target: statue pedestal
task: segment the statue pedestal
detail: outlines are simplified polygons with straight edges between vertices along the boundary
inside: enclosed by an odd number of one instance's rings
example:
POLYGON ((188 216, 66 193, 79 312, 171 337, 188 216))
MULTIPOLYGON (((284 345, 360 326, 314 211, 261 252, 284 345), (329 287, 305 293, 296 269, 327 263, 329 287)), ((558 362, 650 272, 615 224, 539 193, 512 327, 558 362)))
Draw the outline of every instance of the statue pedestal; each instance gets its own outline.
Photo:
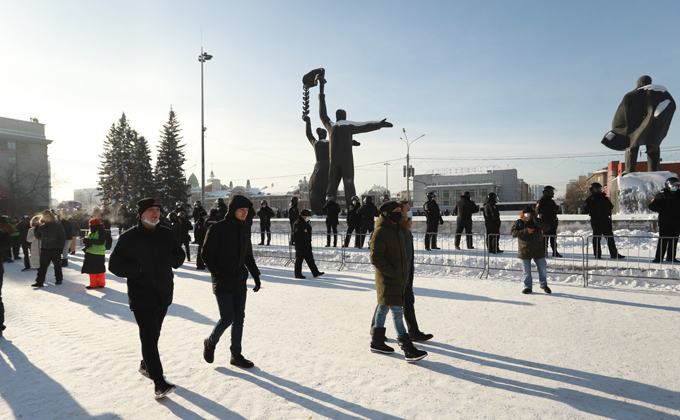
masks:
POLYGON ((613 205, 613 214, 635 214, 650 213, 648 206, 655 195, 663 189, 666 179, 673 176, 677 177, 677 174, 667 171, 661 171, 657 172, 637 172, 621 175, 613 179, 609 187, 609 195, 613 205))

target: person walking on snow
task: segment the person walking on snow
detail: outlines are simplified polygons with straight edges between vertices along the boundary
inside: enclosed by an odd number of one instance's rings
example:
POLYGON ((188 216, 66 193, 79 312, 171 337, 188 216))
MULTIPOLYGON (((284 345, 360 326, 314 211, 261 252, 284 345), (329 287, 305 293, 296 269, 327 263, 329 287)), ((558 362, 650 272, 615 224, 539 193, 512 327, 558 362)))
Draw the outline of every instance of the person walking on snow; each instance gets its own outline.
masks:
POLYGON ((408 259, 404 236, 399 224, 402 219, 402 208, 399 203, 392 201, 381 204, 379 216, 370 246, 370 259, 375 268, 375 277, 378 307, 375 317, 375 326, 372 331, 372 338, 370 346, 371 351, 377 353, 391 354, 395 350, 385 344, 385 320, 388 313, 392 313, 393 323, 397 334, 399 345, 404 352, 406 362, 413 362, 423 359, 428 353, 418 349, 413 345, 412 340, 404 327, 403 322, 406 289, 410 270, 408 266, 408 259))
POLYGON ((167 382, 164 377, 158 347, 162 324, 173 299, 174 279, 173 269, 178 269, 185 261, 185 254, 170 228, 159 225, 162 205, 154 198, 144 198, 137 203, 138 224, 121 234, 109 260, 109 271, 115 275, 127 279, 129 304, 138 326, 143 358, 140 364, 139 372, 150 377, 154 383, 154 398, 160 399, 176 390, 176 386, 167 382))
POLYGON ((542 231, 550 229, 550 222, 535 217, 535 211, 529 206, 525 206, 520 213, 520 219, 516 220, 511 229, 512 236, 518 238, 518 252, 517 257, 522 260, 522 264, 524 287, 522 293, 527 294, 532 293, 531 259, 533 259, 536 265, 539 277, 540 287, 545 293, 550 294, 551 290, 547 284, 547 265, 545 257, 546 251, 544 244, 542 231))
POLYGON ((203 356, 206 363, 213 363, 215 349, 223 333, 231 326, 230 364, 244 368, 252 368, 255 364, 242 355, 242 340, 245 312, 248 273, 250 272, 255 282, 254 292, 259 292, 261 285, 259 270, 253 257, 250 228, 246 222, 252 203, 246 196, 235 195, 230 199, 225 219, 213 225, 207 232, 201 255, 204 262, 211 274, 213 292, 217 301, 220 317, 211 334, 203 341, 203 356))
POLYGON ((62 254, 64 249, 65 239, 65 231, 61 224, 56 220, 56 216, 49 210, 42 211, 42 224, 38 226, 34 232, 35 237, 40 240, 41 251, 40 252, 40 263, 36 279, 36 281, 31 287, 43 287, 48 267, 52 263, 54 267, 55 277, 55 285, 61 285, 63 280, 62 265, 62 254))
POLYGON ((303 209, 298 220, 294 225, 293 230, 294 231, 296 256, 295 263, 295 278, 299 279, 303 279, 307 278, 302 274, 302 262, 306 261, 308 266, 312 273, 313 277, 317 277, 326 273, 319 271, 315 263, 312 251, 312 229, 311 225, 307 220, 311 215, 311 211, 307 209, 303 209))
POLYGON ((86 238, 83 238, 84 252, 84 261, 82 266, 81 273, 89 274, 90 282, 89 286, 85 286, 88 290, 105 287, 106 283, 105 278, 106 267, 105 266, 105 259, 107 234, 98 217, 94 217, 89 220, 90 229, 86 238))

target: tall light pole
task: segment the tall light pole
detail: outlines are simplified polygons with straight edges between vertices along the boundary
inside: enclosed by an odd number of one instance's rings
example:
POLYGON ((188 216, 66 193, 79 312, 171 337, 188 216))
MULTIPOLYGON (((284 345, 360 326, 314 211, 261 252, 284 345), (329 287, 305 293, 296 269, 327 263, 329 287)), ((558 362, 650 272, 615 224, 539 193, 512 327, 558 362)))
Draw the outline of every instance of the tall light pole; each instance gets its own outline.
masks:
POLYGON ((206 206, 205 199, 205 161, 204 138, 204 133, 206 129, 204 123, 204 99, 203 76, 203 63, 211 59, 213 55, 210 55, 203 51, 201 46, 201 54, 198 59, 201 63, 201 124, 202 128, 201 137, 201 201, 202 205, 206 206))
POLYGON ((388 177, 388 168, 390 164, 389 162, 385 162, 384 164, 386 167, 386 194, 391 195, 389 194, 388 177))
POLYGON ((402 128, 402 130, 406 139, 400 137, 400 139, 406 143, 407 147, 406 165, 406 169, 405 173, 407 182, 407 201, 411 201, 410 193, 410 189, 409 178, 412 174, 412 170, 410 164, 410 146, 416 141, 426 135, 424 134, 413 140, 409 141, 406 135, 405 128, 402 128))

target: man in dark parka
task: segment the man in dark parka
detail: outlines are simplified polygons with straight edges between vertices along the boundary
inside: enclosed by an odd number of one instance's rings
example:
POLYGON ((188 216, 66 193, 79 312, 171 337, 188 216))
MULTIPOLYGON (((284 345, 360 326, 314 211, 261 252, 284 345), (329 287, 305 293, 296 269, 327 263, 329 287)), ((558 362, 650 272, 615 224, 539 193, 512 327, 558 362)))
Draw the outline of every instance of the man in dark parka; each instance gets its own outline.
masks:
POLYGON ((500 215, 496 205, 497 195, 493 191, 487 195, 487 201, 484 205, 483 212, 484 213, 485 225, 487 233, 487 245, 489 253, 496 254, 502 252, 499 248, 500 228, 501 224, 500 215))
POLYGON ((615 242, 611 218, 613 205, 609 199, 604 193, 602 185, 598 183, 591 183, 589 187, 591 194, 585 201, 584 209, 584 213, 590 215, 590 221, 593 232, 593 248, 595 259, 601 259, 601 236, 605 236, 609 250, 612 259, 622 259, 626 257, 618 253, 615 242))
POLYGON ((293 225, 299 218, 300 214, 300 210, 298 209, 298 205, 299 201, 298 197, 291 197, 291 204, 288 212, 288 216, 291 229, 291 234, 290 245, 294 245, 293 225))
POLYGON ((455 248, 460 251, 460 245, 461 235, 464 230, 466 233, 467 249, 474 249, 472 234, 472 214, 479 212, 479 206, 472 201, 470 192, 466 191, 461 197, 461 199, 454 208, 453 214, 457 216, 457 223, 455 241, 455 248))
POLYGON ((253 203, 245 196, 235 195, 230 199, 227 213, 224 220, 213 225, 207 232, 201 254, 203 260, 211 274, 212 286, 219 308, 220 318, 209 337, 204 340, 204 359, 209 363, 213 363, 215 348, 226 329, 231 325, 231 357, 230 364, 246 368, 254 367, 254 363, 244 358, 241 345, 244 323, 248 273, 250 272, 255 282, 254 292, 259 291, 261 284, 259 276, 260 273, 253 256, 251 240, 251 231, 246 220, 253 203))
POLYGON ((427 356, 427 352, 418 349, 413 345, 412 341, 403 324, 405 297, 409 273, 409 264, 404 236, 399 224, 402 219, 402 208, 399 203, 392 201, 382 204, 371 243, 370 259, 375 268, 375 277, 378 307, 375 317, 375 326, 372 330, 372 340, 370 346, 371 352, 389 354, 395 350, 385 344, 385 321, 387 314, 391 312, 400 347, 404 351, 406 362, 418 361, 427 356))
POLYGON ((268 205, 267 200, 261 200, 261 208, 258 210, 257 215, 260 221, 261 240, 258 245, 265 245, 265 232, 266 234, 267 241, 266 245, 270 245, 271 239, 271 220, 275 215, 272 209, 268 205))
POLYGON ((436 201, 437 199, 437 194, 433 192, 428 192, 427 197, 427 201, 423 206, 427 223, 427 229, 424 242, 425 250, 440 249, 437 245, 437 234, 439 225, 444 223, 440 211, 439 207, 436 201))
POLYGON ((380 212, 373 202, 373 196, 365 196, 364 203, 357 211, 357 215, 360 220, 360 231, 359 244, 358 248, 362 249, 366 239, 370 239, 375 227, 375 217, 379 216, 380 212))
POLYGON ((547 185, 543 190, 543 195, 536 205, 536 212, 540 218, 549 222, 551 226, 550 229, 544 232, 544 237, 546 252, 547 255, 548 243, 551 245, 553 257, 560 258, 563 256, 557 251, 556 237, 557 233, 558 221, 557 215, 560 209, 553 199, 555 191, 554 187, 547 185))
POLYGON ((302 279, 307 278, 302 273, 302 262, 305 260, 314 277, 322 276, 325 273, 318 270, 313 257, 312 246, 312 229, 311 225, 306 219, 311 216, 311 212, 307 208, 301 211, 298 221, 294 224, 293 229, 295 240, 295 249, 296 253, 295 266, 295 278, 302 279))
POLYGON ((327 236, 327 240, 326 247, 330 247, 331 238, 330 234, 332 229, 334 235, 333 238, 333 247, 337 247, 337 228, 339 223, 338 216, 341 211, 340 206, 332 199, 335 198, 331 195, 326 195, 326 202, 323 207, 322 211, 326 216, 327 236))
POLYGON ((158 345, 162 324, 173 299, 174 283, 173 269, 179 268, 185 260, 185 254, 175 236, 169 228, 159 225, 162 205, 154 198, 146 198, 137 202, 138 212, 138 224, 121 234, 109 260, 109 271, 115 275, 127 279, 129 304, 139 328, 143 359, 140 365, 139 373, 148 374, 155 384, 155 398, 162 398, 176 389, 174 385, 167 383, 163 375, 163 369, 159 354, 158 345))
POLYGON ((361 225, 360 217, 357 213, 360 208, 360 202, 358 196, 353 196, 349 205, 346 218, 346 222, 348 227, 344 242, 344 246, 343 247, 347 248, 351 239, 351 236, 354 231, 355 234, 355 247, 359 248, 360 235, 361 225))
POLYGON ((652 262, 658 263, 664 260, 664 255, 667 262, 680 263, 676 257, 678 238, 680 234, 680 180, 675 177, 671 177, 666 180, 664 189, 656 195, 649 205, 649 209, 658 213, 659 237, 655 258, 652 262))

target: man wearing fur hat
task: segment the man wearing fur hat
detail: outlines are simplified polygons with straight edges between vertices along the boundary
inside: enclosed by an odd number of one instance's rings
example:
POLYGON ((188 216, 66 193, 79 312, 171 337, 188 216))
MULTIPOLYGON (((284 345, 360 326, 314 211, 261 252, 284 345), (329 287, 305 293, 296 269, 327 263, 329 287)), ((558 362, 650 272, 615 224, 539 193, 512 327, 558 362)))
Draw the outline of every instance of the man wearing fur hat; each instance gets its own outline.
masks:
POLYGON ((173 298, 174 276, 173 269, 179 268, 185 260, 185 254, 170 228, 159 225, 162 204, 152 198, 146 198, 137 202, 138 212, 138 225, 122 233, 109 259, 109 269, 114 275, 127 278, 129 304, 139 328, 143 359, 138 372, 148 375, 154 382, 156 399, 162 398, 176 390, 176 386, 165 381, 159 354, 158 345, 162 324, 173 298))
POLYGON ((529 206, 525 206, 520 213, 520 219, 516 220, 512 227, 511 232, 512 236, 518 238, 518 258, 522 260, 522 265, 524 285, 523 294, 527 294, 532 293, 531 259, 533 259, 538 270, 540 286, 546 293, 550 294, 551 290, 547 284, 547 265, 545 257, 546 250, 542 232, 550 229, 551 225, 549 221, 537 218, 534 210, 529 206))
POLYGON ((250 272, 255 281, 254 293, 259 291, 261 285, 258 268, 253 257, 250 226, 247 222, 248 215, 253 206, 251 201, 243 195, 233 195, 229 202, 225 219, 211 226, 206 235, 201 252, 201 257, 211 274, 213 292, 216 298, 219 310, 220 318, 209 337, 204 340, 204 358, 207 363, 213 363, 215 348, 224 332, 231 326, 231 357, 230 364, 245 368, 252 368, 254 363, 244 358, 241 345, 244 325, 248 273, 250 272))

